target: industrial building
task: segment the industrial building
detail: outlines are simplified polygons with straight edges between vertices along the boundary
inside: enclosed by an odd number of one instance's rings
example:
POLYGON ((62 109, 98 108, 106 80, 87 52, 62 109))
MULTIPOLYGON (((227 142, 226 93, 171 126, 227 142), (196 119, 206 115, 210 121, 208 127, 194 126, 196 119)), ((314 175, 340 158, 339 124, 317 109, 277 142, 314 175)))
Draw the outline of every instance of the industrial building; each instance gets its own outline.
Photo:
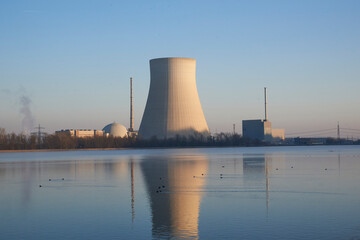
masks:
POLYGON ((243 120, 242 123, 243 136, 246 137, 253 139, 256 139, 268 142, 274 142, 282 140, 286 139, 285 138, 285 130, 283 129, 272 129, 271 123, 268 119, 267 114, 267 88, 264 88, 265 110, 265 119, 247 120, 243 120))
POLYGON ((133 107, 133 79, 131 76, 130 81, 130 127, 128 130, 124 125, 114 122, 105 126, 102 130, 103 130, 105 136, 120 137, 124 138, 125 137, 136 137, 138 132, 134 130, 134 126, 133 107))
POLYGON ((128 132, 126 128, 126 127, 121 124, 115 122, 110 124, 109 124, 105 126, 102 130, 103 131, 105 136, 119 137, 123 138, 128 136, 128 132))
POLYGON ((267 120, 257 119, 255 120, 244 120, 242 121, 243 131, 243 136, 245 137, 267 141, 270 142, 268 141, 284 140, 285 138, 285 134, 284 129, 272 129, 271 124, 271 122, 267 120))
POLYGON ((55 132, 56 134, 65 133, 72 137, 83 138, 87 137, 104 136, 108 137, 108 136, 125 138, 123 137, 136 137, 138 132, 134 130, 133 109, 133 91, 132 86, 133 80, 134 79, 130 78, 130 127, 128 130, 124 125, 114 122, 105 126, 102 130, 79 129, 65 129, 58 131, 55 132))
POLYGON ((103 130, 80 129, 63 129, 54 133, 58 134, 65 133, 72 137, 82 138, 99 136, 103 136, 122 137, 126 137, 128 136, 128 132, 125 126, 122 125, 114 122, 114 123, 109 124, 104 127, 103 130))
POLYGON ((67 134, 72 137, 82 138, 89 137, 100 136, 104 136, 104 132, 103 131, 87 129, 63 129, 59 131, 54 132, 57 134, 63 133, 67 134))
POLYGON ((142 138, 147 139, 154 137, 164 139, 174 137, 178 135, 183 136, 201 135, 206 136, 210 135, 207 123, 205 119, 198 95, 196 84, 196 60, 189 58, 159 58, 150 60, 150 87, 147 102, 139 130, 139 134, 142 138))

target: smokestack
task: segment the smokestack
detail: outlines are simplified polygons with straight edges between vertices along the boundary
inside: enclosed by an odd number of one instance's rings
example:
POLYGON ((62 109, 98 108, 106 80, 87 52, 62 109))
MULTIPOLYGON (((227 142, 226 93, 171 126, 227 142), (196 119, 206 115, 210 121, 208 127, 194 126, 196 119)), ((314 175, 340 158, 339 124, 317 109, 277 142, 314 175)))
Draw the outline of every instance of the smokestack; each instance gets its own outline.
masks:
POLYGON ((133 79, 131 76, 130 81, 130 126, 129 130, 131 133, 134 129, 134 125, 133 112, 133 79))
POLYGON ((265 119, 264 119, 266 122, 268 118, 267 113, 267 89, 268 88, 264 87, 264 94, 265 108, 265 119))

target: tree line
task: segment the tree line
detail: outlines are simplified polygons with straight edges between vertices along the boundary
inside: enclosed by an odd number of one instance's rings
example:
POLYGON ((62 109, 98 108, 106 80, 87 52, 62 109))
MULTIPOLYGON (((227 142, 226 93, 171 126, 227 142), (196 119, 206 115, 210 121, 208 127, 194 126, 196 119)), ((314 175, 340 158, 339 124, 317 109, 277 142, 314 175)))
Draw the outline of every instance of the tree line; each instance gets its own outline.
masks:
POLYGON ((30 135, 10 133, 6 133, 5 129, 0 128, 0 150, 22 150, 45 149, 80 149, 103 148, 140 148, 163 147, 192 147, 241 146, 262 146, 267 144, 258 140, 252 140, 248 138, 245 138, 238 134, 224 133, 215 134, 214 136, 205 137, 201 134, 188 137, 182 136, 177 136, 173 138, 161 139, 154 137, 148 140, 135 137, 129 137, 123 138, 108 136, 98 136, 83 138, 72 137, 66 133, 48 134, 40 138, 35 135, 30 135))

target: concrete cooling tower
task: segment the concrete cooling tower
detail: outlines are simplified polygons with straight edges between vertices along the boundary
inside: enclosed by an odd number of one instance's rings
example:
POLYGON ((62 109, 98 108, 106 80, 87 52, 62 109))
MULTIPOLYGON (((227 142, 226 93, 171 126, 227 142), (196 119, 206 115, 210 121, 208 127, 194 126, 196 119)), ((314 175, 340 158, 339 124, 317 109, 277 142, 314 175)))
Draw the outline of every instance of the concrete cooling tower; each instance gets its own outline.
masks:
POLYGON ((184 136, 197 135, 201 134, 205 136, 209 136, 209 131, 200 102, 196 85, 196 60, 188 58, 160 58, 150 60, 150 86, 149 93, 145 109, 139 130, 139 134, 146 140, 154 136, 161 139, 174 137, 177 135, 184 136))

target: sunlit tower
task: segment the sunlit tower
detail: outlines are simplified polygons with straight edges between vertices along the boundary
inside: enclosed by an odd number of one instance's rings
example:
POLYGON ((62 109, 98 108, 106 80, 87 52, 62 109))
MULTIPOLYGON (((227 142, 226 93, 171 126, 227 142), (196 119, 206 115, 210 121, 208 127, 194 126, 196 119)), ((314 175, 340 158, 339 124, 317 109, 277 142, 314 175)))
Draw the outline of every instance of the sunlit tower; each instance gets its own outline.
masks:
POLYGON ((131 76, 130 81, 130 125, 129 132, 133 132, 134 130, 134 125, 133 108, 133 79, 131 76))
POLYGON ((196 60, 189 58, 181 58, 174 57, 170 58, 160 58, 150 60, 150 87, 147 102, 138 133, 145 139, 149 139, 153 137, 164 139, 179 136, 184 136, 186 137, 196 135, 209 136, 209 130, 205 119, 198 95, 196 84, 196 60))
POLYGON ((264 121, 267 121, 268 120, 267 111, 267 89, 268 88, 264 87, 264 96, 265 110, 265 117, 264 121))

